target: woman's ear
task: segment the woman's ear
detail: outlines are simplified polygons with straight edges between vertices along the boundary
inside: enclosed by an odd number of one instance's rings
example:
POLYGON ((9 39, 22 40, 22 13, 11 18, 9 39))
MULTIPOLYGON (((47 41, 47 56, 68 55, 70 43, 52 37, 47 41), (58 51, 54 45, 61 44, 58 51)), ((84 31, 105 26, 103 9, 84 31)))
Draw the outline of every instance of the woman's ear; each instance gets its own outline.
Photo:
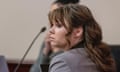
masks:
POLYGON ((83 28, 82 27, 78 27, 80 28, 77 28, 73 30, 74 38, 78 38, 82 36, 83 32, 83 28))

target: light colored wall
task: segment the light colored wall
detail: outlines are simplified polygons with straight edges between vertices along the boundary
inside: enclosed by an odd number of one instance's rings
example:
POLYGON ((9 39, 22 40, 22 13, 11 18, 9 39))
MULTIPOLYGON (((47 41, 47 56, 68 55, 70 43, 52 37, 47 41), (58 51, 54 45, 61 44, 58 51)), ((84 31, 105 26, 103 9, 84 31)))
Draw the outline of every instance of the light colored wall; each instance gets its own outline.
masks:
MULTIPOLYGON (((49 12, 50 4, 55 0, 0 0, 0 55, 2 55, 6 56, 7 59, 21 59, 21 58, 27 49, 33 39, 39 31, 43 26, 47 26, 48 22, 47 16, 48 10, 49 12)), ((81 3, 87 5, 92 11, 96 19, 102 27, 103 31, 103 40, 108 43, 111 44, 120 44, 120 32, 119 34, 120 28, 119 29, 120 25, 120 0, 82 0, 81 3)), ((37 40, 30 51, 26 58, 28 60, 34 60, 37 58, 39 51, 39 49, 46 33, 43 33, 37 40)))

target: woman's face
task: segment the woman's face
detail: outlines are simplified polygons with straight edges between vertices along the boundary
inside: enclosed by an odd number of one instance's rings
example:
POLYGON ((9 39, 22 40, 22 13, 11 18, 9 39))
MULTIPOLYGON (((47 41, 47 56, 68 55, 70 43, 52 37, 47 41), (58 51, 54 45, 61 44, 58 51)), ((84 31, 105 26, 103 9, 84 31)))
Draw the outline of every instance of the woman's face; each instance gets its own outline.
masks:
POLYGON ((50 33, 49 36, 50 43, 52 47, 62 48, 66 47, 67 43, 66 38, 67 31, 64 26, 63 24, 59 23, 53 22, 53 24, 51 24, 49 32, 50 33))

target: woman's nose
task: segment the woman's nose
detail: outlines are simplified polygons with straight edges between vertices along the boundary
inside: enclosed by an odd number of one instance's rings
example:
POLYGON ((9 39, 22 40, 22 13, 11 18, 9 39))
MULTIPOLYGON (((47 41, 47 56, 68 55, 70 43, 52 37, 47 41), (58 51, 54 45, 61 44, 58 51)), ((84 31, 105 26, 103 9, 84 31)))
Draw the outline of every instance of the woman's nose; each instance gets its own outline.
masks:
POLYGON ((50 33, 54 33, 54 26, 52 26, 49 31, 50 33))

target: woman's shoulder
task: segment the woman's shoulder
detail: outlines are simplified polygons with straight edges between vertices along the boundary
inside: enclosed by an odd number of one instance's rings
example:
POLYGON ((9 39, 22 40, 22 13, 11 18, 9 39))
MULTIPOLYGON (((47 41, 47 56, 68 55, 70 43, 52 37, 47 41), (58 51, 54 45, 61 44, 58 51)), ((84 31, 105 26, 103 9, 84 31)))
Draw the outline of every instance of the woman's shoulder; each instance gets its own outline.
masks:
POLYGON ((65 52, 59 54, 53 57, 52 59, 60 59, 58 58, 64 59, 74 57, 78 57, 76 56, 80 57, 85 55, 86 57, 87 54, 84 48, 75 48, 77 49, 72 49, 65 52))
POLYGON ((84 71, 82 72, 90 72, 88 71, 86 71, 86 67, 89 69, 87 70, 91 69, 89 70, 95 70, 92 72, 97 72, 96 66, 91 60, 91 58, 90 60, 84 48, 76 48, 78 49, 73 49, 60 54, 55 56, 54 58, 53 56, 53 60, 52 58, 50 65, 51 63, 50 67, 54 67, 52 66, 58 67, 60 64, 62 68, 62 66, 64 66, 68 68, 71 68, 69 69, 73 72, 74 71, 75 72, 79 72, 77 71, 83 70, 80 72, 84 71))
POLYGON ((76 49, 72 49, 63 53, 60 54, 53 57, 51 61, 51 64, 56 63, 63 62, 69 65, 69 66, 74 64, 78 64, 82 62, 83 63, 85 63, 81 61, 89 62, 88 61, 89 59, 87 54, 84 48, 78 48, 76 49))

